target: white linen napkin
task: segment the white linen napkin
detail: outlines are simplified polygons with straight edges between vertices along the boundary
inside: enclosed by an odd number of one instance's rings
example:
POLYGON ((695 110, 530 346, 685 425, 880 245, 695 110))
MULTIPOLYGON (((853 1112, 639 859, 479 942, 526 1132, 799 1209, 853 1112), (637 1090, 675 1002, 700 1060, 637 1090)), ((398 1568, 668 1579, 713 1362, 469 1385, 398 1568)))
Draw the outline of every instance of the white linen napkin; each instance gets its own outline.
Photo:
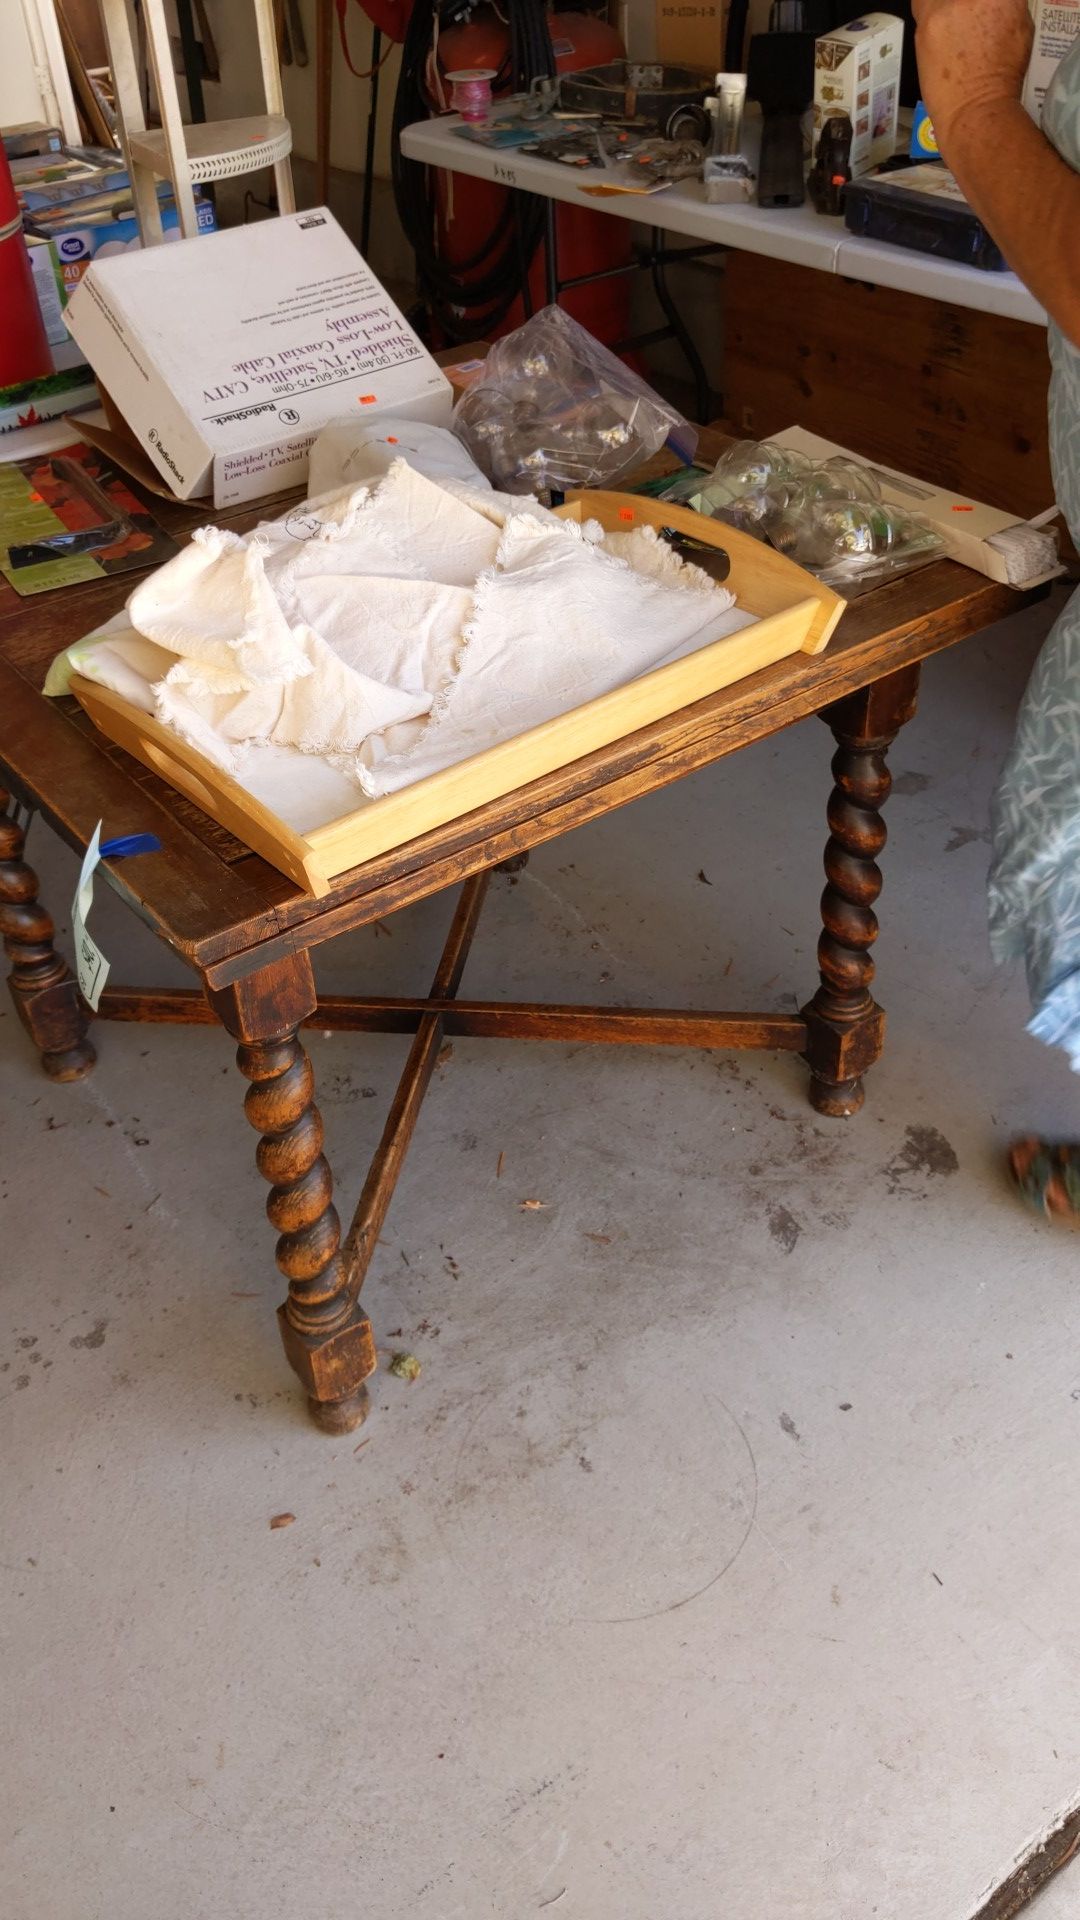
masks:
POLYGON ((399 460, 370 486, 350 487, 308 502, 244 537, 210 527, 133 591, 124 614, 68 654, 76 668, 128 695, 141 678, 158 717, 241 779, 251 749, 270 746, 325 757, 374 799, 494 745, 751 622, 702 570, 683 563, 649 527, 606 536, 597 524, 563 521, 534 503, 489 492, 473 498, 458 480, 439 483, 399 460))

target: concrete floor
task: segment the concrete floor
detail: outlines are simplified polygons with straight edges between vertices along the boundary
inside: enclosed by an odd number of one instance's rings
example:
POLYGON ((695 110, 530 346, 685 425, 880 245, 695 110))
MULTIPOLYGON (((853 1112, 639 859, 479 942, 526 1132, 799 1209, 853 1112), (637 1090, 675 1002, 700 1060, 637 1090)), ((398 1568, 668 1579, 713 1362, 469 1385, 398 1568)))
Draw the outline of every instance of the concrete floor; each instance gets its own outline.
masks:
MULTIPOLYGON (((1080 1302, 1075 1243, 1025 1217, 998 1176, 1000 1147, 1017 1127, 1076 1128, 1078 1090, 1064 1062, 1024 1036, 1025 993, 987 959, 983 899, 987 796, 1044 615, 1022 617, 928 668, 922 713, 897 749, 879 983, 892 1034, 861 1119, 838 1126, 811 1114, 797 1061, 459 1042, 437 1075, 369 1286, 383 1352, 407 1347, 424 1362, 415 1385, 379 1373, 364 1434, 329 1441, 310 1428, 277 1346, 272 1245, 229 1042, 212 1030, 101 1028, 98 1072, 83 1087, 54 1088, 39 1077, 12 1015, 0 1019, 3 1294, 0 1512, 6 1709, 0 1799, 12 1817, 3 1905, 11 1920, 352 1920, 510 1920, 555 1907, 561 1920, 964 1920, 1080 1795, 1080 1519, 1072 1491, 1080 1414, 1080 1302)), ((495 882, 467 991, 788 1008, 812 983, 828 738, 812 723, 541 851, 519 883, 495 882)), ((312 1037, 333 1160, 348 1207, 380 1125, 404 1042, 312 1037)), ((327 984, 424 985, 448 903, 438 901, 324 954, 327 984)), ((119 978, 182 977, 101 887, 92 925, 119 978)), ((62 912, 75 862, 37 827, 31 850, 62 912)), ((1080 1867, 1044 1896, 1038 1920, 1080 1910, 1080 1867)))
POLYGON ((1077 1886, 1077 1874, 1075 1870, 1071 1873, 1066 1872, 1049 1884, 1028 1909, 1029 1920, 1075 1920, 1080 1899, 1077 1886))

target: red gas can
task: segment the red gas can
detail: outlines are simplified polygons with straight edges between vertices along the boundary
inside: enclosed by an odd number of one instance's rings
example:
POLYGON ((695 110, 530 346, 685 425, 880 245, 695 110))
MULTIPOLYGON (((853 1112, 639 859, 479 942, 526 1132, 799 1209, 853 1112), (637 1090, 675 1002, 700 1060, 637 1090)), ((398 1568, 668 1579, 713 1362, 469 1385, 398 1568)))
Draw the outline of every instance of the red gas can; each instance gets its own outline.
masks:
POLYGON ((52 373, 52 360, 36 296, 22 229, 20 212, 6 155, 0 146, 0 387, 17 384, 52 373))

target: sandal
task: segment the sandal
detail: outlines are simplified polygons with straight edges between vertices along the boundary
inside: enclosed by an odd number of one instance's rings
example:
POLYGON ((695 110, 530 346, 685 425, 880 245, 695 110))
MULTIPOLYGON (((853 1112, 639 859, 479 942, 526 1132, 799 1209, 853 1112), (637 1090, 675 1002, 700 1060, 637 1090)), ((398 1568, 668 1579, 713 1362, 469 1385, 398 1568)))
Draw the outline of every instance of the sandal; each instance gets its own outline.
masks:
POLYGON ((1033 1137, 1013 1142, 1008 1155, 1008 1165, 1012 1183, 1028 1206, 1048 1220, 1073 1228, 1080 1228, 1080 1143, 1053 1143, 1033 1137))

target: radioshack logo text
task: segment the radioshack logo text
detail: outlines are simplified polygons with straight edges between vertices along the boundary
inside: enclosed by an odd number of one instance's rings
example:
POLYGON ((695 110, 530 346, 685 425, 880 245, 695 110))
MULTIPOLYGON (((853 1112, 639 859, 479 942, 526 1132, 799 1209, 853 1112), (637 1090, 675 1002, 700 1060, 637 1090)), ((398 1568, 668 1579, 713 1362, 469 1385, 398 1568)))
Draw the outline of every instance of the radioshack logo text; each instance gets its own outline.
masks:
POLYGON ((150 427, 148 435, 149 441, 156 449, 161 459, 179 481, 183 484, 183 477, 172 456, 161 441, 156 428, 150 427))

